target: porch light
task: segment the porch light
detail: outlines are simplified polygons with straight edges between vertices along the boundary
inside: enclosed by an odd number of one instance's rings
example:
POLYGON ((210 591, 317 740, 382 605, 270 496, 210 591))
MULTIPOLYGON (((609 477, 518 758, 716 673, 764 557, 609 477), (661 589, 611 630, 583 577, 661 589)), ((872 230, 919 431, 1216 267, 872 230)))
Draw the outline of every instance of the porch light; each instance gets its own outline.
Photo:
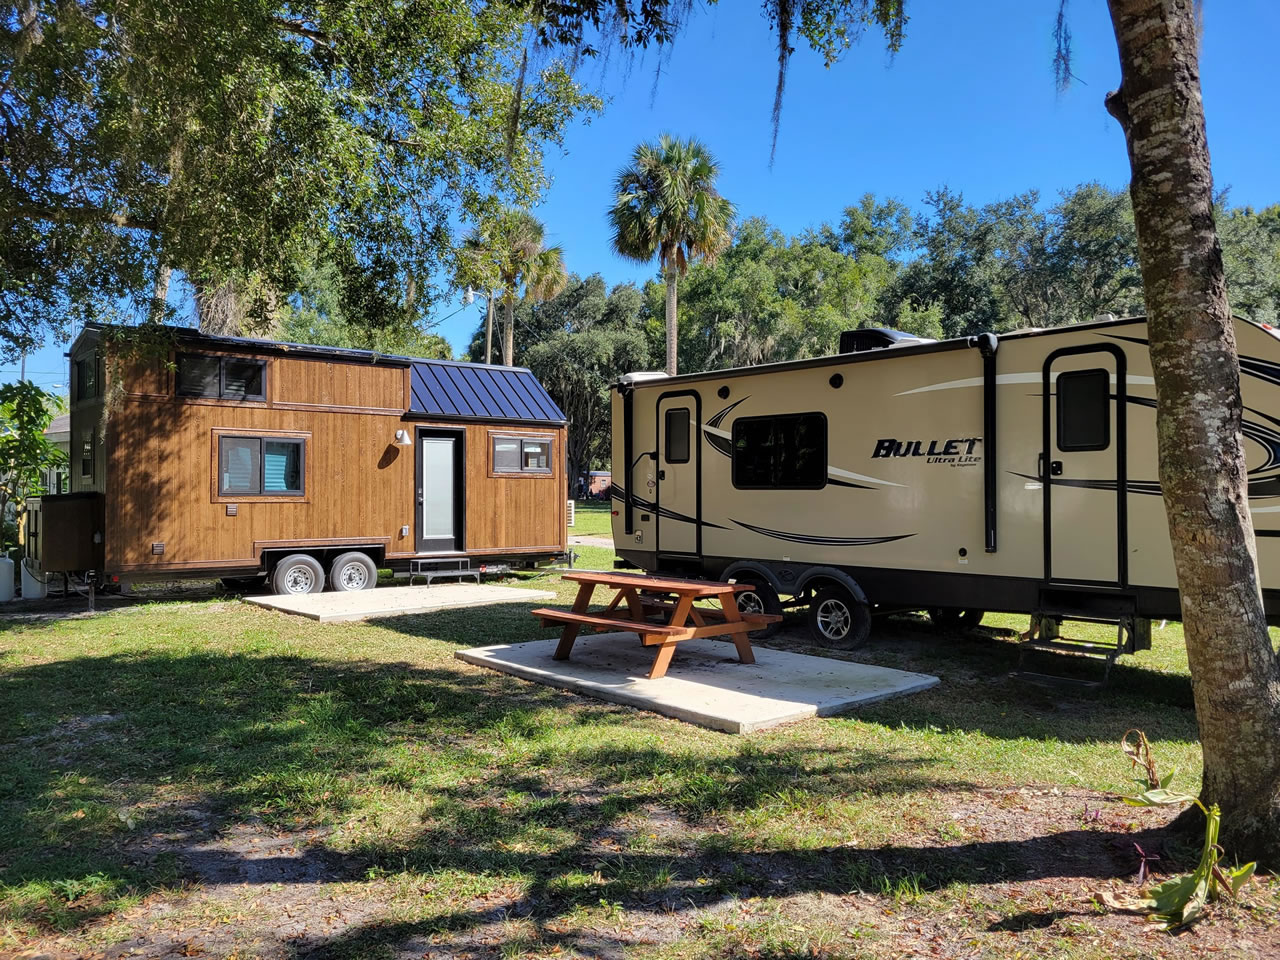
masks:
POLYGON ((409 430, 401 429, 395 433, 395 445, 400 446, 412 446, 412 441, 409 430))

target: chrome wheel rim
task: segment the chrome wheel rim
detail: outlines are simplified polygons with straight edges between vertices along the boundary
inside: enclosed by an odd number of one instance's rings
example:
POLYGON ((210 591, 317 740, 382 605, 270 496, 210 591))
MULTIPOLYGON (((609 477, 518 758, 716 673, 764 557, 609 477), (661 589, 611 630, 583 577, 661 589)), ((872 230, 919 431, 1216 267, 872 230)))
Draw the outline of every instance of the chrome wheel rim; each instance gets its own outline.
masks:
POLYGON ((747 614, 762 614, 766 611, 763 599, 756 592, 750 591, 739 593, 737 597, 737 605, 740 613, 747 614))
POLYGON ((819 606, 817 614, 817 621, 819 629, 824 636, 833 640, 841 640, 849 633, 852 619, 851 613, 847 605, 837 599, 827 599, 819 606))
POLYGON ((313 573, 307 566, 297 565, 287 571, 284 580, 285 591, 292 594, 303 594, 312 592, 315 584, 315 578, 313 573))
POLYGON ((343 567, 339 575, 339 581, 345 590, 363 590, 368 582, 368 572, 364 565, 358 562, 352 562, 343 567))

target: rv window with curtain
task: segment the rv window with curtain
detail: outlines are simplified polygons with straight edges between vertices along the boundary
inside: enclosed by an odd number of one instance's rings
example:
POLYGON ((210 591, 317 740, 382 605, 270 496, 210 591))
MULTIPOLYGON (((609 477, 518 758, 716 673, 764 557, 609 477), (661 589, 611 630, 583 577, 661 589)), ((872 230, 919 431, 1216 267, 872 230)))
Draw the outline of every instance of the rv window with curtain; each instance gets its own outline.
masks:
POLYGON ((1099 368, 1088 370, 1065 372, 1058 375, 1056 387, 1057 403, 1057 447, 1064 452, 1100 450, 1106 449, 1110 443, 1111 414, 1110 399, 1110 375, 1109 370, 1099 368))
POLYGON ((301 496, 304 492, 304 440, 290 438, 282 439, 223 435, 219 439, 219 471, 218 490, 220 496, 241 497, 266 496, 301 496))
POLYGON ((551 474, 551 438, 538 438, 534 439, 510 436, 491 435, 492 451, 492 474, 551 474))
POLYGON ((687 407, 668 409, 665 414, 664 434, 665 440, 665 458, 668 463, 687 463, 690 459, 690 411, 687 407))
POLYGON ((217 398, 232 400, 265 400, 265 360, 260 359, 192 354, 179 354, 177 358, 177 394, 184 397, 217 398))
POLYGON ((816 412, 768 417, 737 418, 733 427, 733 485, 745 489, 820 489, 827 484, 827 422, 824 414, 816 412))

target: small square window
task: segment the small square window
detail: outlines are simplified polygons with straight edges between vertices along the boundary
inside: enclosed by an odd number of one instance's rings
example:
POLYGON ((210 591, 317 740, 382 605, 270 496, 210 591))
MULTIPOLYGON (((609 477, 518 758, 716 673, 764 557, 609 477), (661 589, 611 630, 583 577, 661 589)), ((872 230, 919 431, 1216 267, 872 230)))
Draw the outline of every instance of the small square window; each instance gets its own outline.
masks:
POLYGON ((1056 385, 1057 411, 1057 445, 1059 450, 1066 452, 1105 450, 1110 444, 1111 416, 1110 387, 1110 373, 1105 369, 1097 368, 1086 370, 1065 372, 1058 375, 1056 385))
POLYGON ((216 398, 220 395, 220 361, 218 357, 201 355, 182 354, 177 357, 177 392, 178 396, 216 398))
POLYGON ((265 399, 264 388, 264 362, 260 360, 250 360, 228 357, 223 360, 222 373, 221 396, 225 399, 241 399, 260 400, 265 399))
POLYGON ((261 491, 261 476, 259 462, 262 441, 257 438, 235 437, 222 437, 220 441, 220 473, 219 494, 224 495, 258 495, 261 491))
POLYGON ((263 493, 268 494, 301 494, 303 490, 302 452, 303 448, 302 442, 297 440, 263 440, 263 493))
POLYGON ((520 440, 516 439, 503 437, 496 437, 493 441, 493 472, 498 473, 509 473, 520 472, 521 466, 520 440))
POLYGON ((523 456, 521 469, 525 472, 550 472, 550 442, 543 440, 526 440, 521 442, 523 456))

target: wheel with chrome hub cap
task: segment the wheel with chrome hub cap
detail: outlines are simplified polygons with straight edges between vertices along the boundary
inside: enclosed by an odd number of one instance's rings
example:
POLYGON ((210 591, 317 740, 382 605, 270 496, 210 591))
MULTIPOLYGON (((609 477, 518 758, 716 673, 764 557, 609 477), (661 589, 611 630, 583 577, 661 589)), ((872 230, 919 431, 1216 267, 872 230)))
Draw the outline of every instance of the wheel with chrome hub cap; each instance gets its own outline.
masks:
POLYGON ((830 583, 817 591, 809 607, 809 626, 811 635, 817 644, 833 649, 853 649, 861 646, 869 639, 871 619, 869 606, 855 599, 848 589, 838 584, 830 583))
POLYGON ((323 589, 325 581, 324 569, 313 557, 302 554, 294 554, 286 557, 278 563, 272 576, 272 586, 275 594, 302 595, 319 592, 323 589))
POLYGON ((361 552, 353 551, 341 555, 334 560, 330 570, 330 582, 333 590, 341 592, 358 591, 373 588, 377 581, 377 567, 369 556, 361 552))

